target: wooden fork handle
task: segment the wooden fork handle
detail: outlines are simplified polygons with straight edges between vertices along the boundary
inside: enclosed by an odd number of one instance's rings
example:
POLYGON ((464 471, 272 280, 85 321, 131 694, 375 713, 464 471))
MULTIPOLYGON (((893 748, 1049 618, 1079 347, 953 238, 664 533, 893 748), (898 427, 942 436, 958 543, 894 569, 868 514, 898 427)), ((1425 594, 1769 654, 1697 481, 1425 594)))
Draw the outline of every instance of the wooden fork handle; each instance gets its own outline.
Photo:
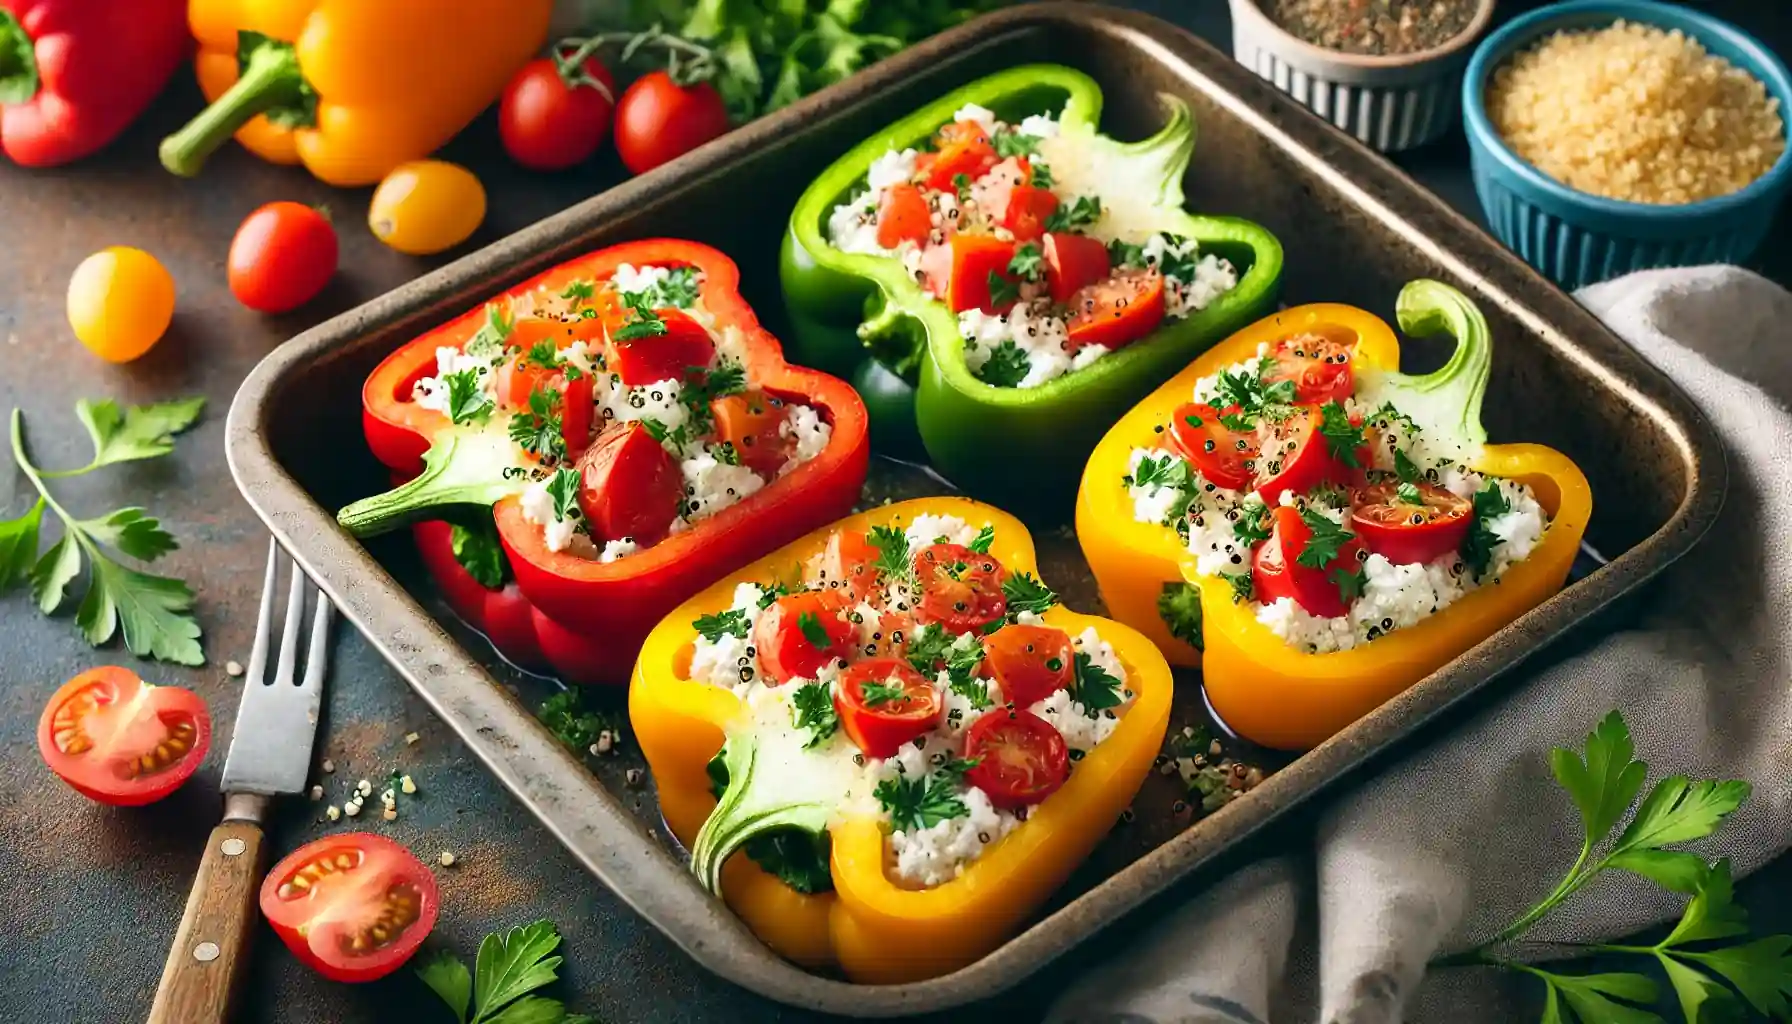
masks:
POLYGON ((229 819, 212 830, 149 1014, 148 1024, 224 1024, 228 1021, 247 957, 257 913, 258 888, 266 868, 263 832, 257 822, 229 819))

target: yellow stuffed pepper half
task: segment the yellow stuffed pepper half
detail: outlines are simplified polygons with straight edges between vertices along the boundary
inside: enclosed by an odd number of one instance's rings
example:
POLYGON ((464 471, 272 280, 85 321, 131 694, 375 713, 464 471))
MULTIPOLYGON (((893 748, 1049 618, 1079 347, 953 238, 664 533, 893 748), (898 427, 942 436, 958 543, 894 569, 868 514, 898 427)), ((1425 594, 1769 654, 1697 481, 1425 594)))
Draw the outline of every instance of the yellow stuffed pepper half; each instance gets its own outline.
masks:
POLYGON ((693 871, 776 952, 809 968, 839 968, 856 982, 897 983, 944 975, 985 955, 1010 937, 1087 856, 1131 802, 1157 757, 1167 726, 1173 688, 1169 666, 1147 638, 1119 623, 1067 610, 1037 576, 1033 542, 1020 522, 996 508, 963 499, 929 498, 888 505, 839 521, 718 583, 669 615, 646 640, 631 686, 628 710, 672 832, 691 849, 693 871))
POLYGON ((1564 585, 1592 510, 1585 476, 1565 455, 1536 444, 1487 444, 1480 411, 1493 357, 1490 331, 1482 314, 1460 290, 1421 279, 1403 288, 1396 307, 1401 330, 1414 337, 1447 332, 1457 344, 1443 368, 1419 377, 1399 373, 1399 344, 1385 322, 1361 309, 1329 303, 1296 307, 1260 321, 1221 343, 1129 412, 1105 437, 1087 464, 1077 503, 1077 535, 1112 615, 1152 637, 1176 664, 1201 666, 1209 700, 1225 724, 1255 742, 1291 751, 1312 748, 1548 598, 1564 585))

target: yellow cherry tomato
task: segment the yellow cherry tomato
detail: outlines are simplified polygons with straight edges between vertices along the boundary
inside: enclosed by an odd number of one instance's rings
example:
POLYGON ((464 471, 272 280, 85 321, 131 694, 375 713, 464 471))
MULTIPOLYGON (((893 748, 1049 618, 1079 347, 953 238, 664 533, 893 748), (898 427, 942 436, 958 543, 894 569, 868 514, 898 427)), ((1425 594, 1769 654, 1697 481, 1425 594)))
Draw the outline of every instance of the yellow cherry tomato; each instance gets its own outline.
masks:
POLYGON ((486 208, 485 190, 475 175, 463 167, 443 161, 425 160, 398 165, 378 186, 371 201, 369 224, 374 235, 396 251, 414 255, 429 255, 448 249, 467 239, 483 221, 486 208))
POLYGON ((139 358, 158 342, 169 326, 175 306, 175 284, 168 270, 149 253, 132 247, 114 246, 91 255, 77 267, 69 283, 66 313, 77 339, 101 358, 118 364, 139 358))

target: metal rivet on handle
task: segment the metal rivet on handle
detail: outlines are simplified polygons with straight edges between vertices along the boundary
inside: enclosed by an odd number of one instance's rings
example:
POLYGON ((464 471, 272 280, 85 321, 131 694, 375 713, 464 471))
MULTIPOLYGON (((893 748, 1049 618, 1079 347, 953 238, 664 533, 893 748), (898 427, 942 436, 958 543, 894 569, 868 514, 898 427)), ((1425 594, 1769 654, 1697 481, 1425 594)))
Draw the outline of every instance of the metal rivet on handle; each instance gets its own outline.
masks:
POLYGON ((197 944, 193 950, 193 955, 196 960, 203 962, 209 962, 217 959, 220 954, 220 949, 217 944, 208 941, 197 944))
POLYGON ((226 838, 221 844, 220 849, 224 855, 233 857, 241 855, 247 846, 241 838, 226 838))

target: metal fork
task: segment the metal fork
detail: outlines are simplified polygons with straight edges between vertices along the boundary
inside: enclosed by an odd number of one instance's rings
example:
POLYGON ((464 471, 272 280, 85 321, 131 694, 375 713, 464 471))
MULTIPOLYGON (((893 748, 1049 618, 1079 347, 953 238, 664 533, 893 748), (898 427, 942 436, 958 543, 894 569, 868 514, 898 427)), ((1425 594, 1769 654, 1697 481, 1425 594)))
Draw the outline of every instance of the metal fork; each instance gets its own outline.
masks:
POLYGON ((262 827, 273 796, 298 793, 304 788, 321 705, 333 606, 271 539, 259 617, 241 700, 221 782, 224 799, 223 822, 212 831, 150 1011, 149 1024, 222 1024, 229 1019, 253 929, 257 891, 266 866, 262 827), (267 673, 279 574, 284 566, 289 574, 286 615, 273 677, 267 673), (307 599, 316 604, 301 676, 299 670, 300 634, 307 599))

